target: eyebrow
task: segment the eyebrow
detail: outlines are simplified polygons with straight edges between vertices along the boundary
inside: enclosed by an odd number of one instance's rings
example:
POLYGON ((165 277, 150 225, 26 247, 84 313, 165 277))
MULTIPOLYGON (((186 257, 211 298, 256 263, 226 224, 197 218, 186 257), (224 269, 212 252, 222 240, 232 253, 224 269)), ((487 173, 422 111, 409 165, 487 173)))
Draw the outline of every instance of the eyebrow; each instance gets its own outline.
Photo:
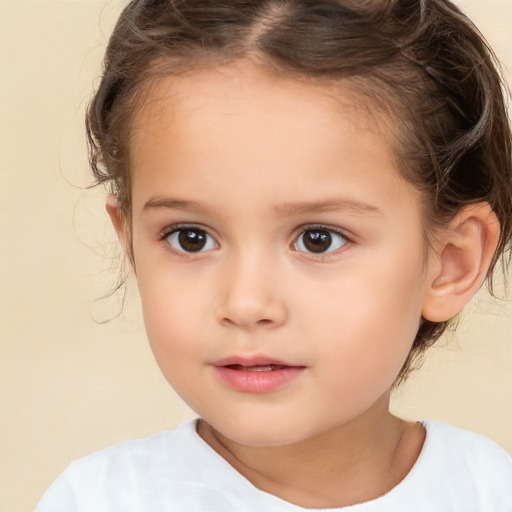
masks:
POLYGON ((309 202, 305 202, 287 203, 275 206, 275 210, 278 217, 283 217, 306 213, 317 213, 337 211, 376 216, 381 216, 382 212, 376 206, 352 199, 346 198, 333 198, 325 200, 309 202))
POLYGON ((143 210, 150 210, 163 208, 164 209, 177 210, 196 213, 206 214, 210 214, 210 210, 200 203, 195 201, 184 200, 172 198, 153 197, 144 203, 143 210))
MULTIPOLYGON (((343 198, 333 198, 327 200, 304 202, 283 203, 275 206, 275 213, 278 218, 307 213, 317 213, 338 211, 375 216, 381 216, 382 212, 376 206, 353 199, 343 198)), ((145 202, 142 210, 165 209, 176 210, 211 215, 211 210, 199 202, 174 198, 154 197, 145 202)))

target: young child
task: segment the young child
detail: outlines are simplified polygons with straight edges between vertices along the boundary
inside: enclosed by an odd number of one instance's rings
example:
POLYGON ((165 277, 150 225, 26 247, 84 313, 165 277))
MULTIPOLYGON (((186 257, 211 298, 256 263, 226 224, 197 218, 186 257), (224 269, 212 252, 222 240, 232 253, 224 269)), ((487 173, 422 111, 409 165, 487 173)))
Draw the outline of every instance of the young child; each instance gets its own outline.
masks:
POLYGON ((391 415, 388 406, 391 389, 405 379, 417 358, 440 336, 449 321, 460 312, 510 249, 512 227, 512 183, 511 138, 501 83, 491 50, 468 19, 449 0, 134 0, 124 9, 108 45, 103 78, 86 116, 92 168, 96 180, 112 186, 106 208, 133 268, 140 291, 148 337, 157 362, 170 383, 200 418, 146 439, 122 443, 73 463, 43 496, 37 512, 296 511, 305 510, 503 512, 512 510, 512 458, 494 443, 478 435, 435 422, 408 422, 391 415))

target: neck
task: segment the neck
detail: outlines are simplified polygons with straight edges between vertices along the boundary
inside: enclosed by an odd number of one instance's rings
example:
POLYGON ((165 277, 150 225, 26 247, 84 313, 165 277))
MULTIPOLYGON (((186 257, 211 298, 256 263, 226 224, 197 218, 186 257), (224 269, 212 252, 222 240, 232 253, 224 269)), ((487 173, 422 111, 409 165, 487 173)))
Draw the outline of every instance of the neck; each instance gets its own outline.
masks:
POLYGON ((388 410, 389 395, 383 397, 369 410, 349 422, 323 433, 290 445, 280 446, 249 446, 240 444, 224 436, 204 421, 199 424, 198 433, 205 441, 256 487, 297 505, 309 508, 322 508, 348 506, 377 498, 392 489, 407 475, 419 455, 424 439, 424 429, 418 424, 410 424, 391 415, 388 410))

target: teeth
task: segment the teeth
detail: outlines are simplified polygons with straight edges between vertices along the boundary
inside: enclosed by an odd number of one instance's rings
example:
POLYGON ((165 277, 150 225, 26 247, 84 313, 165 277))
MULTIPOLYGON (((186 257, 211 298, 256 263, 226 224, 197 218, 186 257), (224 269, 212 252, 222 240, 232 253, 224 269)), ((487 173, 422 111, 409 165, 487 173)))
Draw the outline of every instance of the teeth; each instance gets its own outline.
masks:
POLYGON ((279 365, 270 364, 268 365, 263 365, 245 366, 236 364, 234 365, 229 365, 230 368, 241 371, 257 371, 255 372, 271 371, 279 369, 284 368, 283 366, 279 365))

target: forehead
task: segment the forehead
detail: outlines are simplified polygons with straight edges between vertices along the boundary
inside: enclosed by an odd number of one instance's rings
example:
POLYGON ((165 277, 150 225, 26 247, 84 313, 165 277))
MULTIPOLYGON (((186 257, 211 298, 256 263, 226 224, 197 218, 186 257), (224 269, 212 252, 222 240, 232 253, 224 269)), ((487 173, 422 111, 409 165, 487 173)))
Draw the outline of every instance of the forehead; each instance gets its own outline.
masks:
POLYGON ((345 118, 350 117, 350 124, 359 131, 365 130, 369 136, 388 141, 387 134, 394 129, 394 123, 375 106, 355 90, 357 86, 349 80, 327 83, 293 76, 287 77, 272 73, 248 61, 239 61, 233 64, 200 69, 181 75, 156 78, 147 83, 139 97, 131 125, 131 142, 136 144, 153 129, 152 137, 161 131, 162 126, 179 123, 179 130, 183 133, 194 128, 199 133, 223 122, 230 123, 237 117, 245 125, 239 127, 248 130, 253 122, 265 116, 269 130, 276 134, 279 127, 288 121, 287 134, 299 136, 300 127, 312 130, 331 131, 340 124, 340 115, 345 118))
POLYGON ((357 191, 352 190, 353 194, 360 195, 368 184, 368 191, 380 181, 390 187, 403 182, 397 170, 391 145, 386 137, 388 120, 374 112, 350 87, 314 84, 296 79, 282 79, 246 62, 234 65, 200 70, 186 75, 163 78, 150 84, 132 124, 130 155, 134 206, 160 187, 171 186, 175 189, 193 179, 196 190, 204 190, 205 194, 221 179, 227 184, 242 180, 251 191, 274 187, 276 197, 284 193, 314 201, 321 198, 310 195, 312 183, 320 196, 327 193, 329 174, 339 174, 344 180, 344 186, 350 193, 352 184, 357 184, 357 191))

